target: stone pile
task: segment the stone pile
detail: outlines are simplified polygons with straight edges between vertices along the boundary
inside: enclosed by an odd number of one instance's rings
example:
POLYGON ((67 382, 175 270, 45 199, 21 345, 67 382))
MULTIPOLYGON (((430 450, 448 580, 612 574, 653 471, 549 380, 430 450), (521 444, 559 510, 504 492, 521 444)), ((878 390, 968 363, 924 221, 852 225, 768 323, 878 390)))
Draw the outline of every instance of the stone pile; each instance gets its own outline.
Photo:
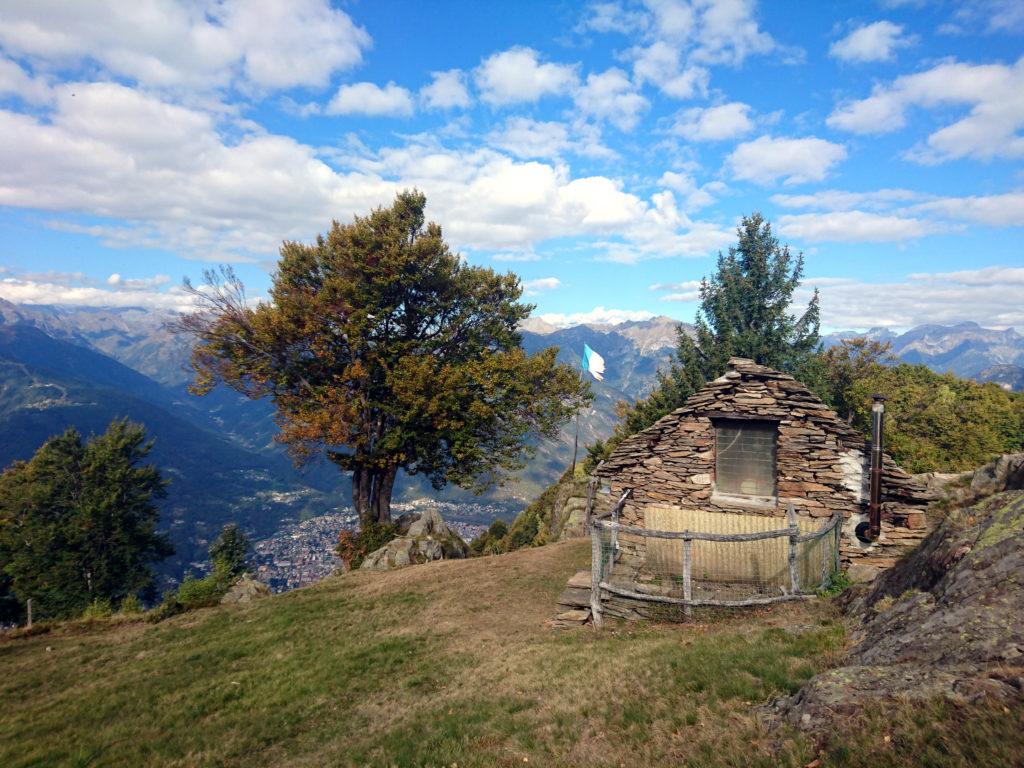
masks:
POLYGON ((360 567, 361 570, 389 570, 442 559, 462 559, 468 555, 468 546, 458 533, 447 525, 437 510, 430 508, 421 513, 411 513, 398 518, 396 524, 400 535, 381 548, 367 555, 360 567))

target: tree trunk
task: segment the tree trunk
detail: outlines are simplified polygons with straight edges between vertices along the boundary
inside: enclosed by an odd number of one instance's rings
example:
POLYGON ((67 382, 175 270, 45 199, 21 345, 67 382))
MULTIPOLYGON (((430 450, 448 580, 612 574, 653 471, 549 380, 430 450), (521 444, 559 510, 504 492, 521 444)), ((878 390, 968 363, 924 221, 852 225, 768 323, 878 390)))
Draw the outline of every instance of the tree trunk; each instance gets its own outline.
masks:
POLYGON ((353 505, 359 517, 361 526, 379 522, 391 522, 390 506, 394 483, 397 472, 397 466, 390 466, 384 469, 358 467, 352 471, 352 489, 353 505))
POLYGON ((390 522, 391 517, 390 509, 393 487, 397 473, 397 466, 389 466, 379 475, 377 485, 375 489, 376 493, 376 498, 373 505, 376 512, 376 518, 378 522, 390 522))

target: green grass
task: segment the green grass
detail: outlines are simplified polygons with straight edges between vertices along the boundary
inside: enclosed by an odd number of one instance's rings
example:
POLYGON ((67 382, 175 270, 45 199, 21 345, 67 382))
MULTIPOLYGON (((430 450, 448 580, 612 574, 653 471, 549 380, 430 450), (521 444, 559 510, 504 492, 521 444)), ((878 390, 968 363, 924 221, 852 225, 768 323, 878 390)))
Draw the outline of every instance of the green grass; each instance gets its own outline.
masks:
MULTIPOLYGON (((818 670, 836 662, 844 644, 843 628, 826 601, 709 617, 694 623, 555 630, 544 625, 568 576, 587 563, 590 543, 577 541, 492 557, 419 566, 388 574, 357 573, 243 607, 205 609, 160 623, 98 622, 0 642, 0 766, 465 766, 805 765, 816 757, 819 747, 786 728, 768 733, 753 708, 794 690, 818 670)), ((836 764, 858 764, 846 754, 858 737, 855 732, 823 747, 836 764)), ((908 751, 924 731, 907 715, 908 751)))

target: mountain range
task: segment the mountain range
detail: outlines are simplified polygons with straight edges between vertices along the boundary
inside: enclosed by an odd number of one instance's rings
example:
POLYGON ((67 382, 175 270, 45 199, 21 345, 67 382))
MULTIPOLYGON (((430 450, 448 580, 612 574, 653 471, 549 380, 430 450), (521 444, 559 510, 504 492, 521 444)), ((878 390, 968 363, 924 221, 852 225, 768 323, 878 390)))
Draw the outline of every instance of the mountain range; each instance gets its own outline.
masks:
MULTIPOLYGON (((225 522, 237 521, 255 538, 268 537, 284 523, 334 511, 350 503, 348 481, 326 462, 315 462, 298 470, 274 438, 276 428, 270 403, 250 400, 222 387, 201 398, 187 393, 189 342, 165 329, 165 316, 140 308, 87 308, 15 305, 0 299, 0 467, 29 456, 49 437, 75 425, 83 434, 100 433, 114 417, 126 416, 143 423, 156 441, 151 458, 172 482, 162 509, 162 527, 171 533, 177 552, 160 570, 173 579, 205 560, 207 544, 225 522)), ((656 371, 670 360, 680 323, 665 316, 615 325, 590 324, 558 328, 530 318, 521 329, 524 347, 530 352, 557 345, 561 362, 577 367, 585 343, 606 359, 605 381, 590 381, 596 399, 579 417, 579 446, 610 435, 617 420, 615 404, 647 395, 656 383, 656 371)), ((951 327, 922 326, 900 335, 877 329, 862 334, 836 333, 823 339, 827 345, 858 334, 889 342, 900 359, 1019 389, 1024 381, 1024 338, 1012 330, 996 331, 966 323, 951 327)), ((483 497, 497 513, 510 517, 560 475, 572 459, 576 422, 565 425, 557 439, 535 446, 536 454, 525 469, 483 497)), ((396 501, 428 496, 451 502, 481 501, 458 488, 435 492, 417 478, 403 477, 396 484, 396 501)))

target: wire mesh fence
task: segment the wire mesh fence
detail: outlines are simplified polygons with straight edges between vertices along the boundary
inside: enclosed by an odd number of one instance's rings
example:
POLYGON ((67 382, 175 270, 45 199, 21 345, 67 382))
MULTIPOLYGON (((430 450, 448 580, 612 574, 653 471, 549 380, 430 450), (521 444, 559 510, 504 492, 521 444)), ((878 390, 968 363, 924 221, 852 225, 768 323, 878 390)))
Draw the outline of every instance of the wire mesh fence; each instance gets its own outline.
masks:
POLYGON ((837 514, 825 521, 797 516, 791 504, 786 519, 673 507, 647 507, 643 527, 623 525, 618 520, 619 504, 610 518, 592 521, 594 613, 598 616, 602 593, 640 600, 686 606, 747 606, 800 598, 826 586, 839 566, 838 549, 841 516, 837 514))

